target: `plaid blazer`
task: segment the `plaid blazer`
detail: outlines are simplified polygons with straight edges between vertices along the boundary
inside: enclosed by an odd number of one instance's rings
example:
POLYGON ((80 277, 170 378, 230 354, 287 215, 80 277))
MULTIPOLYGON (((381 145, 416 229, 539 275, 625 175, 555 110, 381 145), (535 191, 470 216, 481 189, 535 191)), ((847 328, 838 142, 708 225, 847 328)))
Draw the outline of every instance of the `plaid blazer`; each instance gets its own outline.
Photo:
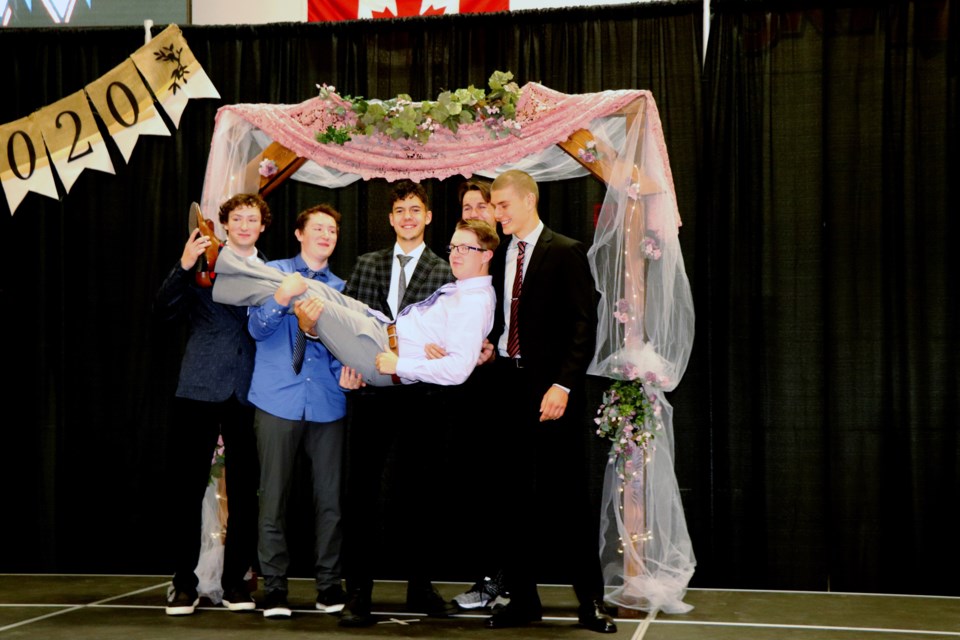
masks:
MULTIPOLYGON (((392 318, 392 314, 387 299, 393 260, 393 246, 389 248, 367 253, 360 256, 347 282, 343 293, 362 302, 392 318)), ((400 309, 424 299, 443 285, 454 280, 449 264, 426 247, 417 263, 416 268, 407 286, 400 309)))

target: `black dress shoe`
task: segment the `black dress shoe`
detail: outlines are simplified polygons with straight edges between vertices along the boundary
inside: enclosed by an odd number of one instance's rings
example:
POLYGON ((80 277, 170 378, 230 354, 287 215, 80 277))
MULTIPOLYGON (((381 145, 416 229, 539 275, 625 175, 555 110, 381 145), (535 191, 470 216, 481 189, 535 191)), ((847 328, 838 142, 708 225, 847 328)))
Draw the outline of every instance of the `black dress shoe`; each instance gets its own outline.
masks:
POLYGON ((455 604, 445 601, 431 583, 419 585, 408 585, 407 594, 406 611, 416 613, 424 613, 431 617, 445 618, 458 613, 459 609, 455 604))
POLYGON ((372 626, 376 621, 371 612, 371 598, 370 594, 362 591, 352 591, 348 596, 347 602, 342 610, 339 622, 339 626, 348 627, 363 627, 372 626))
POLYGON ((578 617, 580 624, 592 631, 600 633, 616 633, 617 629, 616 625, 612 617, 607 614, 605 606, 601 599, 597 599, 585 605, 581 605, 578 611, 578 617))
POLYGON ((486 627, 493 629, 506 628, 524 626, 532 622, 540 621, 542 618, 542 610, 538 607, 527 607, 517 604, 511 603, 496 610, 486 621, 486 627))

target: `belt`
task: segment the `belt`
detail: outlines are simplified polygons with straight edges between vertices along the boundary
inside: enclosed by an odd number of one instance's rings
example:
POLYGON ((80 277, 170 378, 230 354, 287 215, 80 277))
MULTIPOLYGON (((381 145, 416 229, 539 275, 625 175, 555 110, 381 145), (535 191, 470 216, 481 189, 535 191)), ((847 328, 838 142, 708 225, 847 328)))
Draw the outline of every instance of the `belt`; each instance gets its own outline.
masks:
MULTIPOLYGON (((394 323, 387 326, 388 344, 390 351, 395 355, 399 356, 398 349, 398 340, 396 326, 394 323)), ((400 377, 394 373, 391 377, 393 384, 402 384, 400 377)))
POLYGON ((501 356, 501 357, 496 358, 496 362, 502 363, 502 366, 505 366, 511 369, 525 369, 524 359, 519 357, 515 358, 501 356))
POLYGON ((387 326, 388 343, 390 351, 395 355, 399 355, 398 352, 398 342, 396 326, 395 324, 391 324, 387 326))

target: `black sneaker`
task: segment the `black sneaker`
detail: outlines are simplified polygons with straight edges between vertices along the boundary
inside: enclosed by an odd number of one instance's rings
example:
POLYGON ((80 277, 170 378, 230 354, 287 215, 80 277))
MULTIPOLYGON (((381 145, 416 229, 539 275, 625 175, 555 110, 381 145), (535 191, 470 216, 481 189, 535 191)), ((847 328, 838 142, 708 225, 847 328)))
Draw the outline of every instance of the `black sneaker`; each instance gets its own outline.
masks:
POLYGON ((430 582, 422 585, 412 586, 408 584, 406 606, 407 612, 423 613, 431 617, 445 618, 458 613, 458 607, 452 603, 445 601, 430 582))
POLYGON ((276 590, 267 593, 263 605, 263 614, 266 619, 289 619, 292 614, 287 599, 287 591, 276 590))
POLYGON ((188 591, 179 591, 172 584, 168 589, 166 600, 167 604, 165 609, 166 615, 173 616, 180 616, 193 614, 199 602, 199 597, 197 592, 194 588, 188 591))
POLYGON ((338 584, 327 588, 319 592, 316 601, 316 609, 326 613, 336 613, 342 611, 346 602, 346 595, 341 586, 338 584))
POLYGON ((459 609, 466 610, 471 610, 483 608, 491 605, 502 593, 499 583, 488 577, 476 583, 469 589, 465 592, 458 595, 453 598, 454 603, 459 609))
POLYGON ((240 587, 236 587, 225 590, 223 597, 223 603, 225 607, 234 612, 247 611, 256 610, 256 605, 245 585, 240 587))
POLYGON ((375 624, 376 620, 371 611, 372 607, 370 595, 369 591, 351 589, 350 595, 344 608, 338 624, 343 627, 349 627, 353 628, 370 626, 375 624))

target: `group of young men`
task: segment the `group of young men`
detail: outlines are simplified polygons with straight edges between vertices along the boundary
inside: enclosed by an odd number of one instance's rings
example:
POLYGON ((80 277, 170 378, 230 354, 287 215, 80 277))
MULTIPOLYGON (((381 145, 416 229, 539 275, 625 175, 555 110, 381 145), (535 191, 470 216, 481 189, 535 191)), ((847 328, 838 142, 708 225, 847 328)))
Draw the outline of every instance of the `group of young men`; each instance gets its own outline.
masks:
POLYGON ((614 633, 617 626, 604 609, 595 515, 589 508, 581 443, 585 371, 593 353, 596 327, 593 283, 583 245, 545 227, 539 216, 537 182, 521 171, 506 171, 493 182, 467 181, 460 190, 462 213, 443 261, 423 243, 433 215, 423 186, 403 180, 393 188, 389 221, 396 234, 395 246, 361 256, 346 283, 330 271, 328 262, 337 242, 341 214, 324 204, 300 213, 294 232, 302 247, 298 256, 265 264, 254 243, 272 221, 268 205, 256 195, 233 196, 219 210, 228 238, 218 257, 213 289, 195 284, 192 271, 210 241, 194 231, 157 297, 166 316, 187 315, 191 329, 176 395, 172 453, 180 481, 172 496, 176 570, 166 602, 168 615, 192 614, 199 601, 194 568, 198 560, 200 511, 212 450, 220 434, 226 447, 229 515, 222 580, 225 607, 238 611, 257 609, 243 577, 257 558, 265 594, 261 604, 265 618, 290 618, 287 581, 290 560, 284 523, 295 457, 301 449, 310 461, 315 518, 317 610, 340 614, 341 626, 367 626, 376 622, 372 609, 378 507, 386 459, 394 448, 405 493, 419 497, 408 504, 403 528, 408 610, 442 618, 463 610, 495 605, 486 625, 492 628, 520 627, 541 619, 542 609, 536 586, 537 540, 550 530, 567 532, 569 552, 554 562, 567 567, 579 602, 579 622, 595 632, 614 633), (432 526, 441 512, 429 498, 435 491, 443 429, 468 429, 479 453, 464 475, 495 469, 502 488, 493 502, 476 516, 490 534, 491 548, 475 561, 478 575, 491 576, 447 602, 430 582, 442 527, 432 526), (341 466, 345 449, 349 457, 350 480, 341 519, 341 466), (354 396, 349 428, 345 423, 348 392, 354 396))

